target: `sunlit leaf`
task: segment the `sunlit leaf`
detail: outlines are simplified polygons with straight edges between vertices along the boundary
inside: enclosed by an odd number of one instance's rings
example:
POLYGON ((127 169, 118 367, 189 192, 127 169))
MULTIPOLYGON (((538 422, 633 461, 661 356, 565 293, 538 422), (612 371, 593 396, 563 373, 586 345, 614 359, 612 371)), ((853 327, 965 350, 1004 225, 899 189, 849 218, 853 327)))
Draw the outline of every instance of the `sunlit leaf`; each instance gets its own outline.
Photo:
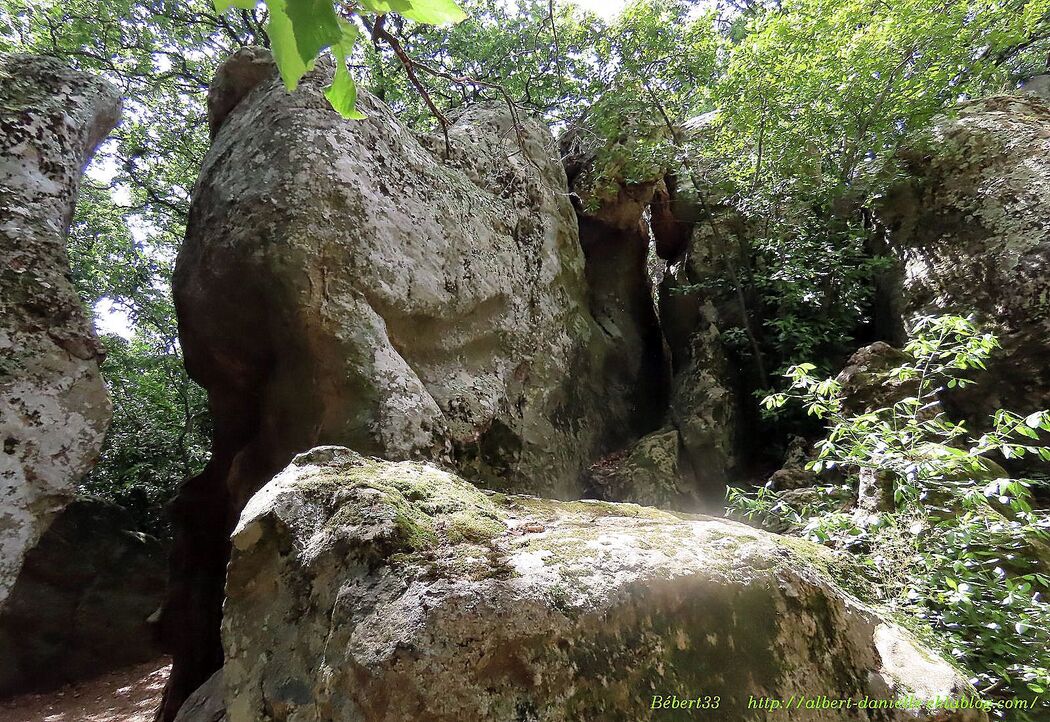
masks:
POLYGON ((385 13, 392 12, 417 22, 435 25, 460 22, 467 17, 465 12, 452 0, 361 0, 361 5, 366 9, 375 13, 385 13))
POLYGON ((283 10, 290 21, 300 57, 304 63, 309 64, 325 49, 341 42, 343 35, 339 17, 335 13, 332 0, 278 0, 284 5, 283 10))
POLYGON ((332 47, 336 60, 336 72, 332 83, 324 93, 334 109, 347 119, 362 119, 366 117, 356 109, 357 92, 355 83, 346 66, 347 58, 358 38, 359 32, 355 26, 343 21, 340 25, 342 33, 340 41, 332 47))
POLYGON ((222 13, 231 8, 235 8, 249 10, 253 9, 257 4, 259 0, 214 0, 214 6, 217 12, 222 13))
POLYGON ((266 32, 270 40, 272 53, 285 86, 288 91, 294 90, 302 76, 309 70, 309 63, 304 61, 297 44, 295 32, 292 22, 285 10, 286 5, 285 0, 266 0, 270 12, 266 32))

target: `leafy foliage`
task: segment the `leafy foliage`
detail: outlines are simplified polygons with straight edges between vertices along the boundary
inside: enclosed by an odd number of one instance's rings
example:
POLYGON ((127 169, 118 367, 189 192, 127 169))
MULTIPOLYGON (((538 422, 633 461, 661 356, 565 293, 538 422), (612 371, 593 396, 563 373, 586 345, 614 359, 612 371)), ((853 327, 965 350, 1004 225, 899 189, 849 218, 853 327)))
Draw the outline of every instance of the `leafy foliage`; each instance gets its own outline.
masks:
POLYGON ((966 373, 981 369, 998 345, 994 337, 979 330, 972 321, 959 317, 921 318, 905 351, 912 359, 887 374, 887 381, 904 382, 905 395, 888 406, 857 414, 846 413, 838 382, 813 376, 812 364, 795 365, 789 372, 790 390, 764 400, 772 408, 794 399, 804 404, 808 412, 828 421, 828 432, 809 468, 838 467, 853 475, 867 470, 890 477, 893 503, 885 513, 863 508, 846 512, 841 503, 843 489, 819 488, 806 501, 764 488, 752 495, 737 489, 730 492, 731 510, 777 530, 799 534, 858 557, 882 603, 894 611, 927 622, 947 640, 947 652, 976 673, 975 682, 987 692, 1041 694, 1050 689, 1050 577, 1050 514, 1032 509, 1030 481, 1007 478, 992 460, 996 453, 1008 458, 1034 454, 1050 460, 1050 448, 1040 444, 1039 430, 1050 431, 1050 412, 1044 410, 1022 415, 1003 410, 996 412, 989 432, 973 437, 962 423, 951 420, 940 407, 938 393, 973 382, 966 373))
MULTIPOLYGON (((593 49, 605 31, 605 24, 593 15, 583 13, 571 4, 550 3, 546 0, 466 0, 461 3, 468 19, 456 24, 439 27, 419 26, 408 28, 396 16, 389 21, 403 38, 405 51, 421 65, 436 71, 427 74, 427 87, 433 99, 449 110, 473 103, 489 101, 506 102, 507 97, 528 112, 541 115, 551 123, 562 127, 579 117, 592 95, 595 69, 593 49)), ((364 56, 363 83, 411 126, 424 131, 432 125, 433 116, 416 89, 410 84, 396 55, 371 51, 364 56)))
POLYGON ((836 367, 870 323, 874 280, 885 265, 871 250, 871 205, 897 179, 896 151, 906 137, 963 96, 1011 90, 1019 80, 1044 71, 1050 43, 1050 8, 1044 0, 1009 0, 1005 2, 918 0, 887 4, 871 0, 795 0, 774 4, 717 5, 707 12, 675 0, 639 0, 630 4, 595 51, 600 88, 590 92, 576 132, 596 150, 595 203, 614 195, 619 185, 652 181, 669 174, 676 177, 681 194, 695 197, 724 235, 734 235, 741 224, 742 266, 729 283, 739 287, 744 325, 758 368, 784 368, 805 359, 836 367), (741 223, 721 212, 730 208, 741 223))
POLYGON ((189 380, 176 349, 162 347, 156 338, 144 338, 140 335, 129 340, 111 333, 102 338, 107 355, 102 371, 113 401, 113 417, 99 461, 81 484, 82 491, 111 500, 130 510, 142 530, 162 537, 169 532, 164 508, 180 482, 198 472, 207 460, 210 448, 211 422, 204 391, 189 380))
MULTIPOLYGON (((268 13, 266 31, 277 66, 288 90, 293 91, 322 51, 330 47, 336 59, 335 77, 325 94, 329 101, 344 118, 359 119, 364 117, 356 108, 356 84, 347 67, 347 61, 353 52, 361 31, 350 20, 357 12, 345 10, 343 16, 338 15, 331 0, 264 0, 268 13)), ((381 15, 393 12, 420 23, 438 24, 462 21, 466 16, 453 0, 361 0, 362 10, 381 15)), ((214 0, 216 10, 221 13, 229 9, 254 10, 258 0, 214 0)))
POLYGON ((725 201, 750 220, 755 283, 762 289, 762 300, 753 311, 765 324, 765 350, 779 366, 807 359, 835 365, 859 329, 868 322, 872 284, 880 266, 863 242, 870 230, 867 208, 896 179, 895 152, 905 138, 960 97, 1011 89, 1017 79, 1038 72, 1045 59, 1050 19, 1044 0, 1007 2, 911 0, 889 4, 869 0, 791 0, 774 12, 755 12, 737 22, 718 81, 711 86, 707 106, 714 111, 703 136, 694 143, 693 164, 707 183, 723 187, 725 201), (814 269, 822 269, 823 277, 813 279, 814 269))
POLYGON ((113 333, 102 337, 107 356, 101 368, 113 401, 114 413, 100 459, 81 484, 81 490, 116 502, 131 511, 143 530, 163 536, 168 530, 163 508, 182 480, 200 471, 206 461, 210 442, 211 423, 204 392, 186 375, 178 345, 175 315, 169 295, 170 260, 134 237, 126 208, 114 203, 105 186, 89 179, 84 184, 68 240, 74 283, 89 308, 103 301, 123 311, 131 322, 130 339, 113 333))
POLYGON ((809 414, 828 420, 830 428, 827 438, 818 444, 818 459, 811 464, 815 471, 834 464, 885 471, 902 481, 897 485, 898 503, 917 500, 912 482, 922 478, 925 491, 935 484, 957 487, 987 472, 986 454, 997 452, 1006 458, 1018 458, 1031 453, 1050 461, 1050 448, 1038 446, 1038 429, 1050 430, 1050 412, 1039 411, 1024 417, 1001 409, 993 417, 991 430, 977 438, 970 438, 964 423, 952 421, 940 407, 938 393, 944 389, 968 386, 972 381, 959 373, 971 369, 984 369, 986 360, 998 344, 993 335, 979 332, 970 318, 948 316, 920 318, 911 329, 914 336, 904 351, 917 360, 890 371, 890 378, 898 382, 913 382, 916 390, 888 407, 853 416, 844 412, 840 386, 834 378, 816 379, 812 363, 794 366, 786 373, 792 384, 788 392, 770 395, 763 401, 767 408, 782 406, 790 397, 803 401, 809 414))

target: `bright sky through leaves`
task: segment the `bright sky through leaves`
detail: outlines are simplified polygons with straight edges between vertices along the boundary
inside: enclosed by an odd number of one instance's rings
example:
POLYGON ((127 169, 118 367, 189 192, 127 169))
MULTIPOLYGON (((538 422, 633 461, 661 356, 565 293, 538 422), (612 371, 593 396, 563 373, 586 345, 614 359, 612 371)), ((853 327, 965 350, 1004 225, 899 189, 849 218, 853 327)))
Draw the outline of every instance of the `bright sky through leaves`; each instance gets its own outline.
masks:
POLYGON ((625 0, 563 0, 564 4, 574 4, 584 9, 589 10, 606 19, 612 19, 621 11, 625 4, 625 0))

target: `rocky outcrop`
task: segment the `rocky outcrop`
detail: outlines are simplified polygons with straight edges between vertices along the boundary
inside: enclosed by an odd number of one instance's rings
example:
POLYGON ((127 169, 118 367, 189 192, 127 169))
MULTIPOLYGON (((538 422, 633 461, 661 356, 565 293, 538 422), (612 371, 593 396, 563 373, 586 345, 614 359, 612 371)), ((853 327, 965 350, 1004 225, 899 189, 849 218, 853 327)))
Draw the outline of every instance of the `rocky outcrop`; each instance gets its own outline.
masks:
POLYGON ((62 510, 34 548, 25 556, 25 563, 0 618, 0 696, 27 690, 55 687, 111 669, 156 658, 161 653, 148 619, 158 610, 164 598, 168 549, 160 540, 135 532, 129 513, 111 503, 91 498, 79 498, 62 510))
POLYGON ((1030 78, 1023 83, 1020 90, 1024 94, 1032 95, 1042 99, 1044 101, 1050 101, 1050 74, 1041 74, 1030 78))
POLYGON ((907 320, 919 314, 976 313, 998 335, 1003 347, 975 384, 946 398, 946 404, 962 415, 983 421, 998 407, 1024 412, 1050 407, 1050 233, 1050 105, 1035 95, 991 96, 963 104, 954 116, 940 119, 925 136, 914 141, 901 157, 910 177, 889 193, 878 210, 890 249, 902 262, 895 282, 889 290, 898 318, 907 320))
POLYGON ((684 365, 674 373, 664 426, 647 435, 625 450, 602 459, 588 471, 589 492, 596 498, 612 501, 625 501, 676 510, 718 512, 724 503, 727 481, 735 463, 734 437, 736 414, 734 395, 729 387, 729 373, 718 330, 711 319, 714 307, 705 303, 700 315, 694 317, 698 325, 688 337, 684 365))
POLYGON ((814 471, 806 468, 814 455, 811 443, 803 437, 793 435, 788 442, 787 449, 781 467, 771 475, 765 485, 768 489, 780 492, 786 492, 810 487, 820 483, 821 475, 814 471))
POLYGON ((565 496, 577 492, 576 477, 608 429, 629 425, 633 409, 605 389, 600 366, 613 346, 588 311, 583 258, 561 167, 551 156, 549 131, 531 120, 522 127, 519 148, 509 111, 500 105, 464 111, 451 129, 452 153, 447 159, 434 138, 416 138, 378 101, 363 95, 364 122, 344 122, 324 104, 325 70, 313 74, 298 93, 286 94, 273 74, 261 83, 257 52, 243 51, 221 69, 211 96, 213 119, 223 121, 195 192, 187 239, 178 258, 175 287, 188 368, 214 395, 217 416, 258 427, 244 455, 266 459, 318 440, 336 439, 386 458, 425 457, 454 464, 480 483, 565 496), (231 113, 225 96, 248 95, 231 113), (237 77, 258 85, 249 93, 236 84, 237 77))
POLYGON ((683 365, 675 370, 670 407, 671 422, 680 434, 684 451, 694 475, 694 485, 699 496, 714 508, 719 508, 724 500, 726 483, 736 463, 734 437, 737 413, 726 356, 721 339, 721 333, 713 315, 713 306, 706 302, 701 310, 698 326, 689 337, 683 365))
POLYGON ((262 49, 245 49, 221 68, 209 99, 215 136, 193 196, 187 238, 177 261, 174 290, 187 369, 207 389, 215 418, 214 458, 202 475, 185 484, 174 507, 178 525, 171 600, 163 624, 175 646, 175 665, 165 713, 170 718, 181 701, 221 664, 218 629, 229 532, 246 500, 296 453, 319 443, 338 443, 389 459, 428 458, 454 467, 479 485, 566 497, 580 495, 579 473, 599 455, 639 436, 657 396, 637 338, 592 316, 576 219, 566 193, 566 179, 547 128, 530 120, 517 130, 510 112, 502 105, 469 108, 450 127, 451 153, 439 137, 419 138, 400 124, 388 108, 365 93, 357 100, 367 119, 346 122, 331 109, 323 94, 332 70, 322 62, 291 95, 285 91, 262 49))
POLYGON ((96 461, 112 411, 98 365, 102 353, 90 321, 68 277, 65 237, 73 212, 81 172, 97 146, 118 120, 119 100, 114 88, 100 79, 68 69, 55 59, 23 55, 0 55, 0 439, 3 445, 0 469, 0 609, 8 597, 27 551, 35 544, 52 519, 73 496, 75 485, 96 461))
POLYGON ((665 427, 647 435, 627 449, 607 456, 592 465, 585 476, 589 498, 645 504, 667 509, 695 509, 704 503, 690 482, 695 476, 684 455, 678 430, 665 427))
MULTIPOLYGON (((969 689, 953 668, 901 630, 849 597, 818 569, 830 563, 823 549, 715 518, 682 516, 634 506, 592 502, 563 502, 485 492, 428 464, 383 462, 327 446, 301 455, 249 502, 234 533, 223 636, 227 659, 223 673, 229 722, 338 720, 489 720, 633 720, 648 716, 654 695, 717 698, 719 720, 753 719, 750 696, 822 695, 837 698, 952 695, 969 689)), ((805 717, 814 720, 980 720, 984 714, 970 711, 913 714, 909 711, 822 710, 805 717)), ((798 710, 763 710, 764 721, 798 719, 798 710)))
POLYGON ((569 132, 562 140, 562 150, 580 224, 580 238, 587 257, 587 279, 592 295, 592 309, 601 326, 632 347, 650 349, 647 377, 658 378, 665 393, 653 398, 651 428, 658 428, 624 454, 604 459, 588 476, 593 491, 600 497, 689 510, 721 507, 729 474, 734 467, 735 405, 730 374, 719 331, 734 322, 721 285, 725 286, 730 251, 724 248, 724 235, 736 229, 718 230, 723 221, 698 223, 704 214, 691 187, 683 193, 675 175, 639 182, 610 178, 601 166, 603 154, 590 148, 578 132, 569 132), (647 256, 665 265, 657 294, 646 271, 647 256))
POLYGON ((844 413, 858 415, 889 407, 906 397, 918 393, 917 379, 901 380, 891 373, 894 369, 915 361, 910 355, 882 341, 878 341, 859 349, 850 357, 845 366, 834 379, 840 386, 840 394, 844 413))

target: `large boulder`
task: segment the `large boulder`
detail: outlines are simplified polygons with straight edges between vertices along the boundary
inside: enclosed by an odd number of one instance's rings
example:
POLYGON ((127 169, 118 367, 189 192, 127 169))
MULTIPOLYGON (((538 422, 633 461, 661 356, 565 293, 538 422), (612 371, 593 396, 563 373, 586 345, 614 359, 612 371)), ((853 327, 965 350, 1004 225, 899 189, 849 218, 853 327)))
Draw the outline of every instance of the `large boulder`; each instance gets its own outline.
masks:
POLYGON ((1003 348, 974 385, 946 400, 964 415, 984 421, 997 407, 1025 412, 1050 406, 1050 240, 1050 105, 1037 95, 1003 95, 963 103, 954 114, 936 121, 928 133, 912 142, 901 156, 908 177, 891 191, 878 208, 890 249, 902 262, 890 294, 897 318, 906 321, 920 314, 975 313, 998 334, 1003 348))
POLYGON ((77 499, 60 512, 34 548, 26 555, 23 567, 0 618, 0 696, 25 690, 50 688, 96 675, 105 670, 153 659, 161 654, 150 620, 163 601, 167 571, 167 546, 158 539, 137 532, 128 512, 109 502, 85 497, 77 499))
POLYGON ((367 118, 353 123, 339 118, 322 94, 332 68, 320 68, 291 95, 253 49, 241 51, 220 69, 210 100, 217 133, 194 193, 187 237, 179 255, 174 286, 188 369, 211 393, 219 437, 237 433, 239 452, 270 464, 318 441, 335 440, 386 458, 429 458, 452 463, 482 484, 570 497, 578 491, 577 476, 607 435, 630 425, 633 406, 603 393, 602 362, 614 347, 588 310, 583 254, 562 168, 552 152, 549 130, 532 120, 516 131, 511 111, 500 105, 475 107, 462 113, 450 129, 451 154, 436 137, 418 137, 402 126, 386 106, 364 93, 357 102, 367 118), (243 98, 230 110, 228 96, 243 98))
POLYGON ((365 120, 344 121, 323 96, 333 68, 322 61, 293 94, 286 92, 264 48, 239 50, 219 71, 209 97, 214 140, 193 195, 187 234, 176 265, 174 291, 187 369, 207 389, 215 419, 214 457, 203 474, 184 485, 174 508, 178 525, 172 598, 163 623, 177 650, 165 715, 170 719, 181 700, 211 674, 221 661, 218 627, 229 532, 246 500, 296 453, 320 443, 338 443, 389 459, 429 458, 452 466, 480 485, 564 497, 580 495, 579 473, 598 456, 639 434, 639 404, 652 404, 651 383, 639 363, 622 361, 643 354, 631 337, 609 332, 592 316, 576 219, 548 128, 531 119, 516 128, 514 112, 499 104, 468 109, 449 128, 450 153, 441 136, 417 137, 387 107, 365 92, 357 98, 365 120))
POLYGON ((98 144, 118 120, 120 103, 115 90, 102 79, 69 69, 56 59, 24 55, 0 55, 0 439, 4 445, 0 460, 0 609, 11 591, 24 558, 54 517, 73 497, 75 485, 96 461, 111 414, 110 402, 98 369, 102 353, 91 323, 71 283, 65 241, 82 171, 98 144))
MULTIPOLYGON (((321 447, 301 455, 248 503, 234 533, 223 632, 226 657, 223 677, 229 722, 340 720, 486 720, 490 722, 529 720, 634 720, 648 717, 655 701, 706 697, 723 720, 756 719, 751 698, 801 696, 851 699, 963 695, 970 689, 949 664, 839 589, 821 570, 831 563, 820 548, 715 518, 683 516, 637 506, 592 502, 559 502, 483 491, 431 465, 415 462, 387 463, 335 447, 321 447)), ((854 709, 806 709, 806 720, 981 720, 983 712, 854 709)), ((799 720, 798 709, 761 710, 762 720, 799 720)), ((670 719, 692 719, 696 708, 659 711, 670 719)))

